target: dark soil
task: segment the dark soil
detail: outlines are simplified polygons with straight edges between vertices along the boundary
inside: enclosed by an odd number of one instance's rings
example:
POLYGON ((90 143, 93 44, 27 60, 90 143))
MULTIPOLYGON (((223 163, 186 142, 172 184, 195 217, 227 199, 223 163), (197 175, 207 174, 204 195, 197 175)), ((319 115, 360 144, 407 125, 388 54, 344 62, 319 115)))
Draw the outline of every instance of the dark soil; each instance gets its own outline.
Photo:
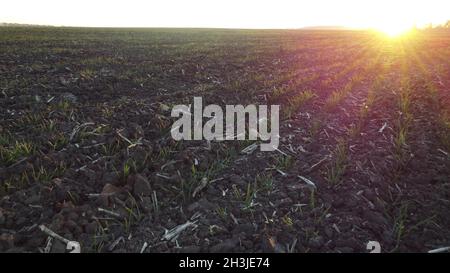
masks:
MULTIPOLYGON (((405 38, 389 39, 371 32, 343 31, 309 31, 34 28, 3 27, 0 33, 0 252, 43 252, 48 238, 38 225, 44 225, 66 239, 80 242, 82 252, 281 252, 367 252, 368 241, 379 241, 382 252, 422 252, 450 245, 450 33, 446 31, 417 32, 405 38), (203 141, 174 141, 170 135, 172 105, 193 103, 193 96, 202 96, 204 104, 280 104, 282 116, 279 151, 241 153, 252 141, 207 142, 203 141), (174 238, 170 238, 170 229, 188 226, 174 238)), ((50 252, 65 252, 64 245, 55 240, 50 252)))

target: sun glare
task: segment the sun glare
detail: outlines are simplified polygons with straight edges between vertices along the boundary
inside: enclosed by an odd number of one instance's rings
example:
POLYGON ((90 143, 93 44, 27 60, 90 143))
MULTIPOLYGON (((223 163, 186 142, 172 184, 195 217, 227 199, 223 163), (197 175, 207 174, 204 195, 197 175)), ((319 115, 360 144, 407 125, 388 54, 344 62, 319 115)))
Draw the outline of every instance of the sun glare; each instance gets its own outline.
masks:
POLYGON ((407 33, 411 28, 398 28, 392 27, 394 28, 388 28, 379 30, 381 31, 390 37, 397 37, 407 33))
POLYGON ((401 36, 408 33, 409 32, 413 29, 413 25, 393 23, 392 24, 388 24, 382 25, 375 27, 377 30, 385 34, 390 37, 396 37, 401 36))

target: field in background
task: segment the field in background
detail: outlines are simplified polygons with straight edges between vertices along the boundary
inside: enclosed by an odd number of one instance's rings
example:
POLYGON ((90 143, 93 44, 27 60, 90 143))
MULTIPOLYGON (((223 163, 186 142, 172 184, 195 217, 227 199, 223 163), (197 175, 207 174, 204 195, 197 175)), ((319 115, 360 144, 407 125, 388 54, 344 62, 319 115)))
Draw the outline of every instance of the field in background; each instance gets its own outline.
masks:
MULTIPOLYGON (((126 29, 29 28, 3 27, 0 33, 0 251, 43 251, 48 236, 37 228, 41 223, 63 237, 81 242, 83 252, 139 252, 145 242, 149 252, 366 252, 367 241, 380 241, 383 252, 425 251, 450 244, 450 33, 446 31, 417 32, 413 36, 391 39, 369 32, 350 31, 126 29), (262 152, 245 148, 258 143, 250 141, 217 142, 191 141, 174 142, 170 134, 172 105, 193 103, 193 96, 202 96, 204 104, 281 104, 280 151, 262 152)), ((51 251, 63 251, 66 246, 54 241, 51 251)))

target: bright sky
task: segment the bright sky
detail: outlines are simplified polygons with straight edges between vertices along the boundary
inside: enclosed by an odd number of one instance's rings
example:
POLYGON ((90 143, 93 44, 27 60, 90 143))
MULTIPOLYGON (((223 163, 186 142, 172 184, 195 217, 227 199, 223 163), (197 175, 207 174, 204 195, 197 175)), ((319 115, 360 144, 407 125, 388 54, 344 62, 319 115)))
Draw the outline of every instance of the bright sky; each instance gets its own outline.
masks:
POLYGON ((376 28, 386 28, 390 26, 404 27, 416 24, 420 26, 427 23, 440 23, 450 20, 450 0, 272 0, 125 0, 0 0, 0 22, 73 26, 139 27, 213 27, 236 28, 297 28, 307 26, 337 25, 361 28, 369 27, 376 28))

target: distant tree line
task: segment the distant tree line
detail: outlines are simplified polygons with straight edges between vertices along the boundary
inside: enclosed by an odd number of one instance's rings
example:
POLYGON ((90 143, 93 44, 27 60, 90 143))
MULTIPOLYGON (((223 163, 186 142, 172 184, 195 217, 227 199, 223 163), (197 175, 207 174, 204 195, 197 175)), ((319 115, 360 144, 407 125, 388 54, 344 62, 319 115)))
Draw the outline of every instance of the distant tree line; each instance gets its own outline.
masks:
POLYGON ((450 20, 447 20, 445 23, 437 25, 428 24, 426 28, 435 28, 440 29, 444 28, 446 29, 450 29, 450 20))

